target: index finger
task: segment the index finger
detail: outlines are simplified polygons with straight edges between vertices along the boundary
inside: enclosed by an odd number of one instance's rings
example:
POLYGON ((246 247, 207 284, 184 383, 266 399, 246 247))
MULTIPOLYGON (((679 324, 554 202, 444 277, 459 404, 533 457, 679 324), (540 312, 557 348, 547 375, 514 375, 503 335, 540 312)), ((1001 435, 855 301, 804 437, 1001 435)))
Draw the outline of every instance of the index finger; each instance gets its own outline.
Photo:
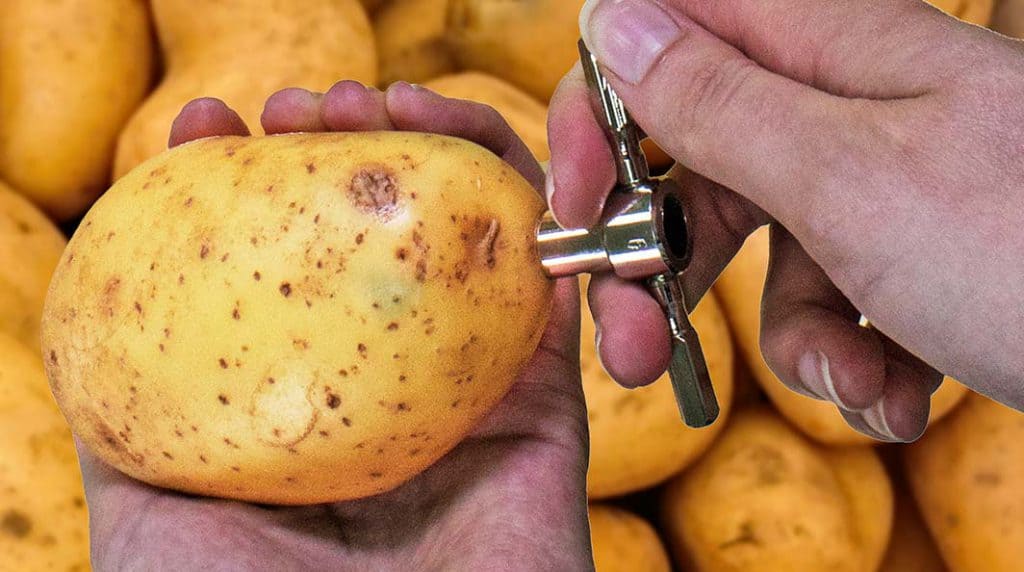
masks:
POLYGON ((590 103, 588 87, 581 67, 578 63, 561 82, 550 103, 548 126, 551 155, 550 168, 546 183, 547 199, 556 219, 564 228, 589 228, 598 223, 606 200, 616 180, 613 157, 606 138, 594 114, 590 103))

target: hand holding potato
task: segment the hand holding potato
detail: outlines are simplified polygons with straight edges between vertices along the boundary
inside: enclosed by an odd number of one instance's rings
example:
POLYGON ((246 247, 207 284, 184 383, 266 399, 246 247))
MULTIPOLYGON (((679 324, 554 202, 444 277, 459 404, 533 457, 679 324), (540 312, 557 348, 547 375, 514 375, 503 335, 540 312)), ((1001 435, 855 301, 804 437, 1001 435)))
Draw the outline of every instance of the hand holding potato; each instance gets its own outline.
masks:
MULTIPOLYGON (((508 394, 467 439, 427 471, 392 492, 358 501, 300 508, 269 509, 243 503, 187 497, 132 481, 83 451, 84 477, 91 511, 94 553, 97 567, 200 569, 232 560, 242 568, 281 569, 491 569, 514 554, 522 567, 550 566, 561 569, 582 569, 589 565, 585 487, 586 453, 586 418, 576 357, 578 296, 574 280, 557 283, 552 318, 536 352, 508 394)), ((425 131, 456 136, 478 142, 517 168, 537 188, 544 175, 525 147, 498 116, 481 105, 445 99, 426 90, 399 83, 384 93, 345 81, 323 95, 290 89, 270 97, 261 121, 270 134, 294 131, 425 131)), ((199 100, 189 104, 174 123, 171 145, 209 136, 247 134, 247 128, 236 114, 216 100, 199 100)))

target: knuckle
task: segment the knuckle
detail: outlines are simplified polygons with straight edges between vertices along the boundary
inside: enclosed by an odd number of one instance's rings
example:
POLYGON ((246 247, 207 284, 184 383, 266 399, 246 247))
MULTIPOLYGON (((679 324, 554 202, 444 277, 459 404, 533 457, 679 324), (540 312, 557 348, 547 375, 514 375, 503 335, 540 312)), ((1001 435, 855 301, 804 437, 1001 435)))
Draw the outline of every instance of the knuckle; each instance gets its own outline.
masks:
POLYGON ((700 66, 692 77, 689 88, 684 95, 684 105, 685 123, 688 128, 695 131, 700 130, 702 126, 714 123, 715 119, 735 106, 746 85, 751 79, 757 65, 744 58, 734 58, 722 61, 707 62, 700 66))

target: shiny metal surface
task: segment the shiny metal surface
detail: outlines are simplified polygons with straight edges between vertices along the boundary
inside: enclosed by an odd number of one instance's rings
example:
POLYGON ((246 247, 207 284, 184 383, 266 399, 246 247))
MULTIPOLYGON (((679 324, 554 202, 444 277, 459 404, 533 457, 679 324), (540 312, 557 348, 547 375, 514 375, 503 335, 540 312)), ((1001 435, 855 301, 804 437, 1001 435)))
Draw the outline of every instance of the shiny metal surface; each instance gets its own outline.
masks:
POLYGON ((719 410, 697 334, 690 323, 678 279, 689 263, 693 243, 686 222, 684 193, 674 182, 650 177, 647 161, 640 145, 643 134, 601 71, 597 61, 581 40, 579 47, 584 70, 590 87, 595 115, 603 125, 616 165, 618 181, 609 197, 601 223, 590 230, 563 230, 549 213, 542 221, 538 230, 538 248, 544 270, 552 277, 611 272, 627 280, 645 281, 662 306, 670 324, 673 341, 673 354, 669 371, 683 420, 691 427, 706 427, 717 418, 719 410))

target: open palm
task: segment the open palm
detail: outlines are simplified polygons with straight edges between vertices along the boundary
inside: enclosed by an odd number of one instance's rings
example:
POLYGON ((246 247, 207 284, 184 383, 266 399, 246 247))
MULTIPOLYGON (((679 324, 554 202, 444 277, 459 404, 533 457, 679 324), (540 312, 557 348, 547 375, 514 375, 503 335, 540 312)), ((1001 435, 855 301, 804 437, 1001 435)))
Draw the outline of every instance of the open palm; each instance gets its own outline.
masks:
MULTIPOLYGON (((81 448, 83 471, 90 510, 93 562, 97 570, 580 570, 592 567, 585 492, 587 437, 585 409, 578 364, 578 291, 574 280, 558 283, 552 317, 539 348, 506 397, 468 438, 430 469, 392 492, 363 500, 307 507, 270 507, 188 496, 139 483, 107 467, 81 448)), ((262 119, 266 132, 402 130, 441 133, 475 141, 507 160, 539 189, 544 181, 540 167, 500 116, 489 108, 468 102, 448 99, 409 84, 396 84, 386 93, 344 81, 322 96, 293 88, 270 97, 262 119)), ((170 145, 208 136, 249 134, 248 129, 235 113, 217 100, 205 99, 189 103, 175 122, 170 145)))

